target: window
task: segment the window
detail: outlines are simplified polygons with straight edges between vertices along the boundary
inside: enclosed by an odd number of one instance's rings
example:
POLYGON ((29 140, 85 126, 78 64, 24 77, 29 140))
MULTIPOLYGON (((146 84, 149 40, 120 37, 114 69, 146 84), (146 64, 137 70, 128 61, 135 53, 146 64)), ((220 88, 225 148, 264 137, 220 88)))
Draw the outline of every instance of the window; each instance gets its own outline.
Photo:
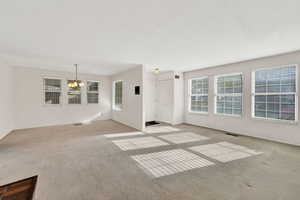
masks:
POLYGON ((61 80, 59 79, 50 79, 46 78, 43 80, 44 84, 44 103, 47 104, 60 104, 61 102, 61 80))
POLYGON ((99 102, 99 82, 91 81, 87 81, 87 103, 90 104, 98 104, 99 102))
POLYGON ((114 94, 113 99, 113 109, 117 110, 121 110, 122 108, 122 98, 123 90, 122 92, 123 88, 123 82, 121 81, 115 81, 114 84, 113 89, 114 87, 113 96, 114 94))
POLYGON ((208 111, 208 78, 206 77, 202 78, 192 79, 190 81, 190 111, 193 112, 200 112, 207 113, 208 111))
POLYGON ((253 116, 259 118, 271 119, 280 120, 286 120, 295 121, 296 119, 297 92, 296 87, 296 66, 289 66, 285 67, 266 69, 258 70, 254 72, 253 80, 255 80, 253 87, 253 116))
MULTIPOLYGON (((68 104, 81 104, 81 88, 77 89, 78 88, 74 88, 68 87, 68 104)), ((73 81, 69 80, 68 79, 68 83, 73 81)))
POLYGON ((215 91, 216 94, 215 99, 215 113, 228 115, 237 116, 241 116, 242 114, 242 74, 236 74, 234 75, 227 75, 219 76, 216 78, 215 91))

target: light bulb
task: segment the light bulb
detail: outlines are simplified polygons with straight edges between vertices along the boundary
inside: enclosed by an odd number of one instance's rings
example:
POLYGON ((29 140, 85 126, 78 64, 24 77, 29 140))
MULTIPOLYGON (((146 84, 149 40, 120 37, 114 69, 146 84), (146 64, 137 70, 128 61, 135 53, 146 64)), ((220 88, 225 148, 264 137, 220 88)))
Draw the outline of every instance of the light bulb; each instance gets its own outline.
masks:
POLYGON ((83 87, 84 85, 83 81, 82 83, 81 81, 79 84, 80 87, 83 87))

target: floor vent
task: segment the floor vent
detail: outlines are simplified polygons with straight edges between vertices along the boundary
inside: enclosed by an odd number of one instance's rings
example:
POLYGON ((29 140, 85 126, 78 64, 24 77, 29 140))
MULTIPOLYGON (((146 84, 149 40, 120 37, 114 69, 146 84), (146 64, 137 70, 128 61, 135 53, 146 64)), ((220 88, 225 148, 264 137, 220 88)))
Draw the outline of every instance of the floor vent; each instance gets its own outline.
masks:
POLYGON ((238 137, 240 135, 236 134, 227 132, 226 135, 233 136, 234 137, 238 137))
POLYGON ((30 178, 29 178, 12 183, 2 186, 0 186, 0 199, 7 200, 32 200, 36 185, 37 180, 37 176, 35 176, 30 178))
POLYGON ((72 125, 77 126, 82 126, 84 124, 82 123, 75 123, 72 125))
POLYGON ((161 124, 155 121, 148 121, 147 123, 146 121, 146 126, 149 126, 161 124))

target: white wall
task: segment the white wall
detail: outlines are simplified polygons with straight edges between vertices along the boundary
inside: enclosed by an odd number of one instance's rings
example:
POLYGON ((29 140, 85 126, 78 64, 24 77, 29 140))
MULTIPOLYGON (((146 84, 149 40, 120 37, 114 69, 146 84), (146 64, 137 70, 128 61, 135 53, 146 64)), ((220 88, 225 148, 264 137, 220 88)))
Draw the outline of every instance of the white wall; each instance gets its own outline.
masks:
POLYGON ((111 86, 113 83, 113 81, 122 80, 123 82, 123 109, 117 111, 112 109, 112 119, 137 129, 139 130, 143 130, 145 125, 144 96, 144 85, 145 85, 143 81, 145 74, 144 66, 141 65, 129 70, 124 72, 113 75, 111 79, 112 79, 111 86), (134 90, 135 86, 140 86, 140 95, 135 95, 134 90))
POLYGON ((66 81, 68 79, 74 79, 75 74, 68 72, 49 71, 45 70, 31 68, 15 67, 15 90, 16 98, 15 111, 16 109, 15 118, 15 129, 55 125, 83 122, 90 120, 111 119, 111 81, 109 76, 103 76, 84 74, 79 74, 79 79, 84 80, 91 80, 100 81, 100 93, 99 104, 86 104, 86 97, 85 88, 83 88, 82 103, 81 105, 68 105, 66 97, 67 88, 66 81), (63 105, 44 105, 43 98, 43 77, 53 77, 62 79, 63 91, 63 105))
MULTIPOLYGON (((191 124, 238 133, 239 134, 253 136, 283 142, 298 145, 300 145, 300 126, 299 122, 295 123, 279 122, 264 120, 253 119, 251 116, 251 72, 258 68, 264 68, 278 66, 283 66, 291 64, 296 64, 300 65, 300 52, 297 52, 284 55, 266 58, 258 59, 250 61, 210 68, 184 73, 185 79, 185 122, 191 124), (244 77, 243 88, 243 117, 233 117, 217 115, 214 114, 214 75, 233 73, 237 72, 242 72, 244 77), (209 115, 196 114, 188 112, 188 81, 190 78, 209 76, 209 115)), ((298 92, 300 88, 299 81, 298 82, 298 92)), ((300 106, 300 102, 299 100, 298 107, 300 106)), ((298 68, 298 74, 300 71, 298 68)))
POLYGON ((4 63, 0 63, 0 89, 1 93, 0 104, 0 139, 7 135, 8 133, 14 129, 14 83, 13 68, 8 66, 4 63))
POLYGON ((179 79, 174 79, 174 108, 173 119, 173 123, 174 125, 183 123, 184 115, 184 80, 183 73, 176 73, 174 74, 179 76, 179 79))

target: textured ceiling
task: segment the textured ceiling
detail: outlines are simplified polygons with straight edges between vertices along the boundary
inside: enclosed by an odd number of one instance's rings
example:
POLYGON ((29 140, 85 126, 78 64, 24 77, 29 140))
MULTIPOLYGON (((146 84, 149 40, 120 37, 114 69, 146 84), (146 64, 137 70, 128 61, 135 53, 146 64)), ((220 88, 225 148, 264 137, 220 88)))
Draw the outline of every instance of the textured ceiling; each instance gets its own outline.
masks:
POLYGON ((124 1, 118 0, 50 0, 46 1, 34 0, 10 0, 1 2, 0 11, 0 56, 11 64, 59 70, 72 67, 72 63, 80 63, 84 72, 103 74, 112 74, 130 68, 131 64, 144 64, 153 68, 158 67, 162 70, 188 71, 193 69, 277 54, 300 49, 300 23, 299 0, 182 0, 128 0, 124 1))

